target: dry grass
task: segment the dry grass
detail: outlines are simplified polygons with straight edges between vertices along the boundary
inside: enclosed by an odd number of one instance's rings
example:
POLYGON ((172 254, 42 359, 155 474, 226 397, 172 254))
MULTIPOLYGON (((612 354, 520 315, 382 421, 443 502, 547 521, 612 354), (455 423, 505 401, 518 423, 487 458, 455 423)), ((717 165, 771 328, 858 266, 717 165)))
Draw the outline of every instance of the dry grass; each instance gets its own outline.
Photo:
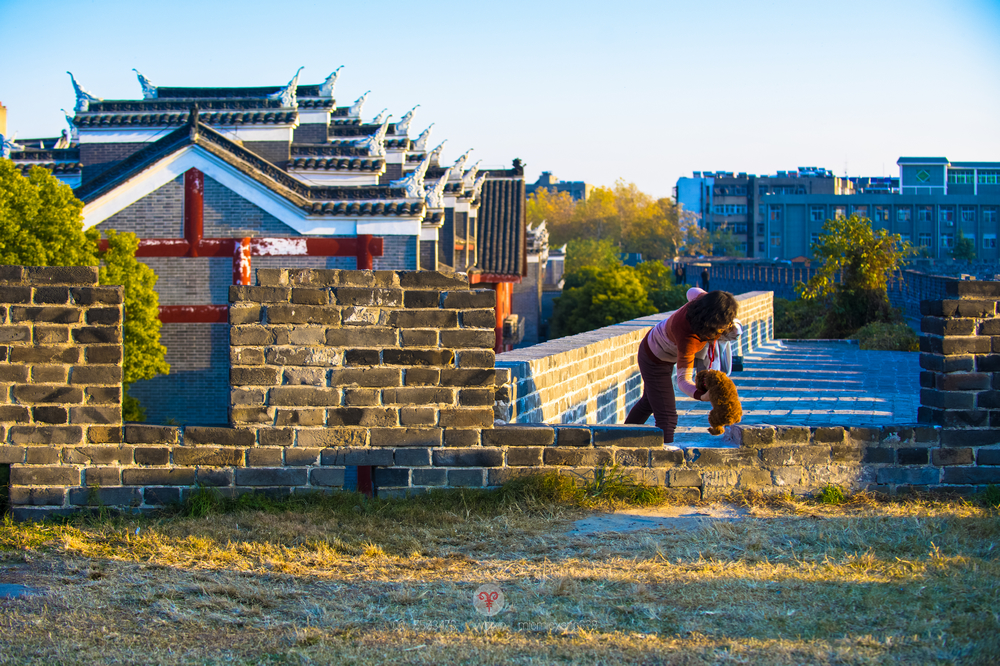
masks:
POLYGON ((23 601, 0 601, 0 663, 156 663, 169 664, 480 663, 875 664, 989 664, 1000 656, 1000 522, 996 510, 954 499, 879 500, 862 494, 836 506, 792 498, 734 497, 748 509, 748 519, 709 523, 696 530, 674 529, 581 537, 566 535, 571 523, 587 511, 573 504, 516 493, 497 503, 467 492, 424 502, 365 502, 355 496, 286 511, 274 506, 205 517, 121 517, 64 524, 0 525, 0 580, 41 587, 46 594, 23 601), (508 605, 491 619, 474 612, 471 594, 487 581, 500 585, 508 605))

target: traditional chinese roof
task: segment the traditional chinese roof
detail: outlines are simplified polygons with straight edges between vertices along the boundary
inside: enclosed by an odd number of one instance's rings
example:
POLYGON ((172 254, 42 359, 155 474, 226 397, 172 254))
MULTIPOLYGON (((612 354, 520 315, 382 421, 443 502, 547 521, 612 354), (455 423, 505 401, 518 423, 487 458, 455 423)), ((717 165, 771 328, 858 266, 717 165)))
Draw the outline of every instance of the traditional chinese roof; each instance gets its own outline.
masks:
POLYGON ((286 200, 307 214, 318 215, 420 215, 424 208, 424 202, 388 201, 405 199, 404 189, 378 185, 331 187, 306 185, 281 169, 200 122, 194 122, 178 129, 145 147, 75 190, 77 196, 87 204, 176 152, 191 145, 198 146, 286 200))
MULTIPOLYGON (((188 111, 169 113, 117 114, 77 114, 73 122, 80 128, 88 128, 134 126, 142 127, 180 125, 187 123, 188 111)), ((257 111, 255 112, 199 112, 199 121, 204 124, 220 126, 234 125, 261 124, 286 125, 293 124, 299 115, 294 111, 257 111)))
POLYGON ((481 191, 477 225, 478 257, 476 268, 484 273, 522 276, 527 274, 527 262, 525 212, 525 184, 523 178, 510 177, 506 174, 512 170, 489 171, 481 191), (495 174, 500 174, 501 178, 495 178, 495 174))
POLYGON ((343 170, 381 172, 385 161, 378 158, 367 159, 355 158, 326 158, 304 157, 294 157, 286 164, 289 170, 313 170, 320 171, 343 170))
POLYGON ((31 168, 35 166, 40 166, 48 170, 54 174, 77 174, 81 172, 82 166, 79 162, 25 162, 15 161, 14 166, 20 171, 22 175, 27 175, 31 168))

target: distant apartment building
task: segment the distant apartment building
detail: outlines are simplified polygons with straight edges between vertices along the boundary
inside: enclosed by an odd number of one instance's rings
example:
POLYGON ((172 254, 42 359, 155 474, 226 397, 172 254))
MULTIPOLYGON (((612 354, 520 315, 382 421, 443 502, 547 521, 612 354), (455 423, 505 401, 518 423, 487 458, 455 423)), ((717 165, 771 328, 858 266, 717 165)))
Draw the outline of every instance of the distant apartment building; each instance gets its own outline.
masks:
POLYGON ((935 258, 948 258, 958 238, 967 237, 975 244, 978 261, 995 262, 999 259, 997 236, 1000 231, 1000 162, 950 162, 947 158, 902 157, 897 161, 900 171, 897 189, 886 192, 868 190, 848 195, 811 194, 776 194, 764 197, 758 205, 758 215, 764 219, 763 250, 759 256, 790 260, 811 257, 811 244, 817 241, 824 222, 838 216, 854 214, 870 219, 875 228, 883 228, 899 234, 926 255, 935 258))
POLYGON ((786 195, 836 195, 853 194, 856 184, 849 179, 838 177, 826 169, 813 167, 800 167, 793 171, 779 171, 773 175, 761 175, 721 171, 715 172, 695 172, 691 178, 679 178, 675 193, 676 201, 687 210, 698 214, 700 226, 709 231, 729 231, 736 239, 737 254, 749 257, 768 257, 766 241, 768 226, 762 212, 761 203, 766 197, 778 194, 786 195))
POLYGON ((826 221, 842 215, 857 214, 870 219, 874 227, 896 232, 930 257, 947 258, 957 239, 963 236, 974 241, 978 261, 997 261, 998 210, 1000 206, 1000 162, 951 162, 945 157, 900 157, 898 177, 837 177, 825 169, 800 168, 795 172, 779 172, 774 176, 758 176, 728 172, 694 172, 694 178, 679 178, 675 198, 685 209, 698 213, 703 227, 710 230, 728 229, 738 238, 738 248, 748 257, 790 260, 811 258, 811 244, 816 242, 826 221))
POLYGON ((531 195, 538 189, 545 189, 552 193, 559 192, 568 192, 574 201, 585 201, 588 199, 593 186, 581 181, 560 181, 550 172, 547 171, 542 173, 535 183, 526 185, 526 192, 527 196, 531 195))

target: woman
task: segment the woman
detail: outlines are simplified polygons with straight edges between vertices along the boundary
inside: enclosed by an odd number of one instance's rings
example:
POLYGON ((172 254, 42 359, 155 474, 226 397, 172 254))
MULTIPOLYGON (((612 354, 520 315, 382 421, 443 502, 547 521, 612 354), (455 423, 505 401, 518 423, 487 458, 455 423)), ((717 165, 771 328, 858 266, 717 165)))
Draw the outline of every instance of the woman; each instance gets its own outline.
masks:
POLYGON ((694 399, 708 401, 708 396, 694 384, 695 356, 704 357, 707 343, 716 340, 735 340, 738 336, 738 327, 735 322, 739 304, 731 293, 723 291, 706 292, 695 287, 688 291, 689 302, 653 327, 641 341, 638 353, 638 364, 643 381, 643 395, 630 411, 625 424, 644 424, 651 414, 655 416, 655 424, 664 431, 664 443, 672 443, 678 419, 671 376, 675 363, 677 367, 677 385, 680 390, 694 399))

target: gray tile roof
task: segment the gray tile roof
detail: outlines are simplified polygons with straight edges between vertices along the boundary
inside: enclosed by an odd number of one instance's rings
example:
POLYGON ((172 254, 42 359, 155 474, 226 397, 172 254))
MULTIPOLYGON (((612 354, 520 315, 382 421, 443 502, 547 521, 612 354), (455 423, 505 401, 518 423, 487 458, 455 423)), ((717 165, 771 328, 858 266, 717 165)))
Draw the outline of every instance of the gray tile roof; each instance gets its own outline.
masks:
POLYGON ((525 183, 522 177, 510 177, 494 178, 492 169, 482 187, 477 221, 478 257, 477 268, 485 273, 513 275, 525 275, 527 266, 525 212, 525 183))

